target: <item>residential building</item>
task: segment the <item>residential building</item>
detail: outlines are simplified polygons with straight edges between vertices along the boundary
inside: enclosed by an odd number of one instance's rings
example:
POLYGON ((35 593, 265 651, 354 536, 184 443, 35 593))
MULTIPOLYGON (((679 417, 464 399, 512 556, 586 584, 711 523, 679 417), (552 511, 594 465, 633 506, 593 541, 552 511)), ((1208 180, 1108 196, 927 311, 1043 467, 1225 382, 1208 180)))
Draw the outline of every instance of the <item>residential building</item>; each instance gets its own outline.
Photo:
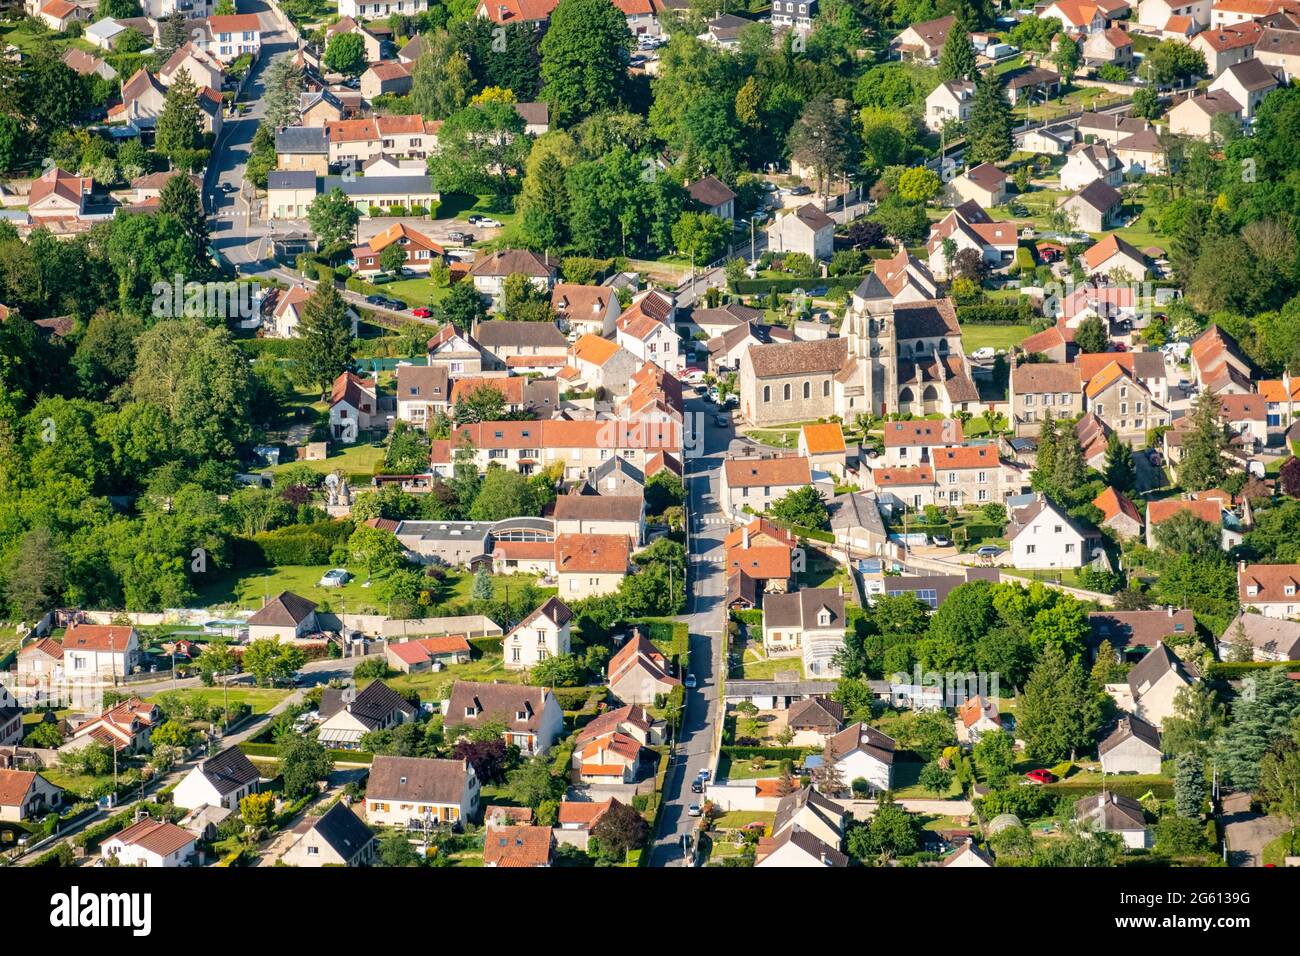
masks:
POLYGON ((1103 739, 1098 747, 1103 774, 1119 774, 1128 773, 1158 775, 1161 771, 1161 739, 1158 729, 1141 718, 1129 715, 1121 718, 1114 730, 1103 739))
POLYGON ((1258 59, 1252 58, 1228 67, 1211 82, 1209 88, 1211 92, 1224 91, 1242 106, 1242 118, 1248 122, 1253 119, 1260 103, 1268 93, 1277 88, 1279 84, 1275 71, 1258 59))
POLYGON ((848 865, 847 857, 839 851, 849 817, 838 803, 810 787, 805 787, 780 798, 769 837, 759 839, 755 867, 843 867, 848 865))
POLYGON ((935 60, 941 52, 949 32, 957 20, 954 15, 949 15, 933 20, 911 25, 899 33, 891 42, 891 47, 897 49, 903 57, 922 60, 935 60))
POLYGON ((487 254, 476 260, 470 268, 470 275, 476 289, 482 294, 492 299, 494 307, 499 307, 506 279, 513 274, 521 274, 527 276, 531 284, 541 291, 549 294, 556 279, 556 265, 549 262, 550 257, 519 249, 501 249, 487 254))
POLYGON ((955 208, 931 228, 927 245, 927 264, 933 276, 940 279, 947 278, 950 265, 945 247, 946 241, 951 239, 955 247, 952 251, 953 258, 966 249, 973 249, 979 252, 983 261, 993 271, 1008 267, 1013 260, 1018 243, 1018 231, 1013 223, 992 220, 978 203, 966 201, 955 208))
MULTIPOLYGON (((107 746, 124 755, 147 753, 151 748, 151 734, 161 719, 161 712, 155 704, 143 702, 139 697, 130 697, 115 704, 97 716, 83 722, 75 727, 71 741, 59 750, 75 750, 93 743, 107 746)), ((4 693, 0 692, 0 704, 4 693)))
POLYGON ((986 444, 938 448, 933 451, 932 465, 936 483, 936 502, 954 507, 970 504, 1000 503, 1005 494, 1002 479, 1002 467, 996 445, 986 444))
POLYGON ((425 429, 439 412, 446 414, 450 407, 449 371, 447 365, 433 365, 423 366, 400 364, 397 369, 396 388, 396 399, 397 419, 425 429))
POLYGON ((345 371, 334 381, 329 401, 329 422, 331 439, 346 444, 352 444, 359 440, 362 432, 374 428, 380 423, 376 380, 368 380, 350 371, 345 371))
POLYGON ((873 488, 884 505, 891 509, 919 511, 926 505, 937 503, 937 487, 933 465, 918 465, 909 467, 885 467, 870 469, 868 473, 873 488))
MULTIPOLYGON (((1150 390, 1119 362, 1112 360, 1088 378, 1085 390, 1085 399, 1089 410, 1108 425, 1127 444, 1135 448, 1146 445, 1148 430, 1170 424, 1170 413, 1150 390)), ((1158 353, 1152 353, 1163 372, 1163 356, 1158 353)), ((1135 357, 1136 353, 1124 353, 1135 357)))
POLYGON ((231 746, 216 755, 206 758, 188 772, 173 791, 173 805, 189 811, 202 806, 224 807, 235 813, 239 808, 239 801, 244 797, 257 791, 261 777, 256 767, 237 746, 231 746))
POLYGON ((1096 648, 1103 640, 1111 643, 1122 661, 1138 660, 1163 640, 1177 638, 1181 641, 1196 634, 1196 627, 1192 612, 1171 607, 1136 611, 1105 610, 1089 612, 1090 646, 1096 648))
POLYGON ((387 228, 351 251, 357 274, 373 274, 381 271, 380 258, 384 250, 395 243, 405 250, 405 267, 418 272, 428 272, 433 264, 443 260, 445 249, 425 235, 400 222, 387 228))
POLYGON ((1118 187, 1123 181, 1124 166, 1105 141, 1090 144, 1082 142, 1068 152, 1065 165, 1060 172, 1060 184, 1063 189, 1077 191, 1094 182, 1099 180, 1112 187, 1118 187))
MULTIPOLYGON (((534 610, 508 633, 503 641, 504 667, 509 670, 527 669, 549 658, 570 653, 572 610, 558 598, 552 597, 534 610)), ((587 500, 610 500, 597 498, 587 500)))
POLYGON ((996 702, 984 696, 977 695, 968 699, 958 706, 955 723, 958 740, 962 742, 977 742, 984 733, 994 732, 1003 730, 1003 720, 996 702))
POLYGON ((367 101, 385 95, 394 96, 401 96, 409 93, 413 82, 411 68, 397 60, 389 60, 370 64, 361 76, 359 89, 367 101))
POLYGON ((632 635, 611 657, 607 666, 607 676, 611 693, 625 705, 653 706, 657 698, 668 694, 682 682, 669 674, 670 662, 665 654, 637 629, 632 635))
POLYGON ((282 640, 292 640, 305 638, 320 631, 315 612, 317 606, 314 602, 288 591, 282 591, 275 598, 268 601, 248 619, 250 641, 266 638, 282 640))
POLYGON ((765 511, 771 503, 793 491, 811 484, 812 478, 808 460, 800 456, 728 458, 724 461, 720 486, 720 503, 728 515, 740 515, 747 505, 755 514, 765 511))
MULTIPOLYGON (((275 141, 278 169, 284 171, 310 172, 313 176, 309 186, 315 193, 315 177, 327 175, 329 171, 331 146, 327 126, 304 126, 286 127, 275 132, 275 141)), ((301 213, 288 218, 305 218, 305 209, 301 213)), ((275 208, 273 203, 269 208, 275 208)))
POLYGON ((480 782, 471 763, 463 759, 441 759, 376 755, 371 766, 366 788, 365 809, 367 822, 377 826, 414 827, 427 822, 458 829, 477 818, 480 807, 480 782))
MULTIPOLYGON (((1145 823, 1145 813, 1140 803, 1133 798, 1107 791, 1081 799, 1076 805, 1075 818, 1084 827, 1100 832, 1117 834, 1127 848, 1142 849, 1151 847, 1151 834, 1145 823)), ((1152 1, 1144 0, 1143 6, 1152 1)))
POLYGON ((814 20, 818 12, 818 0, 774 0, 770 17, 774 31, 789 30, 805 35, 811 32, 814 20))
POLYGON ((105 861, 114 860, 121 866, 172 868, 188 865, 196 852, 196 839, 192 833, 170 822, 159 821, 146 817, 107 838, 101 846, 101 856, 105 861))
POLYGON ((775 253, 802 253, 816 262, 830 258, 833 251, 834 221, 817 206, 811 203, 807 203, 786 214, 779 214, 766 228, 769 250, 775 253))
POLYGON ((612 287, 599 285, 585 285, 561 282, 556 284, 552 292, 551 306, 558 316, 561 329, 573 337, 589 334, 610 338, 614 337, 616 321, 621 311, 621 306, 616 292, 612 287))
POLYGON ((845 479, 846 469, 847 450, 841 426, 836 422, 816 424, 806 424, 801 427, 797 450, 800 455, 808 459, 810 467, 814 472, 823 472, 841 480, 845 479))
POLYGON ((1110 233, 1083 252, 1083 263, 1090 277, 1102 276, 1111 277, 1123 275, 1134 281, 1144 279, 1147 274, 1146 256, 1115 233, 1110 233))
POLYGON ((1073 36, 1082 36, 1100 32, 1105 28, 1106 18, 1098 5, 1082 0, 1051 0, 1042 10, 1039 16, 1045 19, 1051 18, 1058 20, 1066 34, 1073 36))
POLYGON ((640 362, 650 362, 674 375, 680 375, 685 368, 685 358, 674 322, 676 311, 675 300, 671 294, 655 290, 650 290, 637 295, 616 321, 616 344, 640 362))
POLYGON ((1121 194, 1113 187, 1102 180, 1095 180, 1061 202, 1058 207, 1071 217, 1077 228, 1083 231, 1097 233, 1112 227, 1118 215, 1122 199, 1121 194))
MULTIPOLYGON (((267 209, 269 218, 302 220, 307 217, 309 208, 318 194, 317 173, 309 169, 287 170, 270 170, 267 175, 267 209)), ((282 156, 280 161, 284 162, 286 157, 282 156)))
POLYGON ((1191 38, 1189 45, 1205 57, 1207 73, 1213 77, 1220 75, 1227 68, 1251 58, 1262 39, 1264 28, 1256 21, 1230 25, 1225 25, 1201 31, 1191 38))
POLYGON ((202 48, 223 63, 230 63, 248 53, 256 58, 261 49, 261 28, 258 14, 215 15, 200 23, 202 48))
POLYGON ((484 846, 484 867, 533 868, 549 867, 551 863, 551 852, 553 844, 552 828, 528 825, 522 826, 515 825, 503 827, 488 826, 485 831, 484 846))
POLYGON ((1300 75, 1300 31, 1292 29, 1281 29, 1268 27, 1263 30, 1255 46, 1255 56, 1269 68, 1280 70, 1286 77, 1293 79, 1300 75))
POLYGON ((1082 384, 1078 365, 1074 363, 1017 363, 1013 356, 1011 364, 1010 389, 1011 422, 1016 436, 1036 436, 1041 428, 1041 423, 1050 413, 1053 418, 1071 418, 1082 410, 1082 384))
POLYGON ((1158 728, 1163 728, 1163 721, 1175 713, 1174 701, 1178 691, 1196 682, 1200 676, 1192 664, 1181 661, 1161 640, 1152 650, 1130 669, 1126 685, 1107 685, 1121 708, 1158 728))
POLYGON ((128 625, 108 625, 72 624, 66 631, 62 640, 62 657, 65 677, 73 680, 90 677, 118 679, 135 672, 140 665, 142 657, 138 635, 134 628, 128 625))
POLYGON ((1168 111, 1169 130, 1177 134, 1208 141, 1213 135, 1215 120, 1221 116, 1229 117, 1233 123, 1240 125, 1244 120, 1243 107, 1233 96, 1222 90, 1187 97, 1168 111))
POLYGON ((947 200, 955 207, 970 200, 984 208, 1001 205, 1006 201, 1008 178, 1004 172, 990 163, 982 163, 968 169, 948 183, 945 191, 947 200))
POLYGON ((475 10, 476 16, 500 25, 510 25, 526 23, 537 29, 544 27, 549 20, 550 14, 558 4, 558 0, 480 0, 475 10))
POLYGON ((691 200, 699 206, 703 211, 729 221, 734 219, 736 193, 714 175, 709 174, 687 185, 686 191, 691 200))
POLYGON ((1032 504, 1012 511, 1007 531, 1013 566, 1020 570, 1033 570, 1057 568, 1080 568, 1090 560, 1089 546, 1091 534, 1045 495, 1038 494, 1032 504))
POLYGON ((369 733, 392 729, 402 724, 414 721, 418 715, 418 707, 392 689, 380 679, 372 682, 332 713, 321 715, 326 718, 319 727, 318 740, 329 748, 343 750, 360 750, 362 738, 369 733))
POLYGON ((792 576, 792 557, 796 544, 794 535, 770 523, 767 519, 759 517, 728 533, 724 540, 725 564, 728 575, 741 573, 756 582, 761 592, 785 592, 789 587, 792 576))
POLYGON ((873 793, 892 789, 896 745, 894 740, 866 723, 855 723, 832 737, 829 745, 834 761, 839 767, 841 776, 847 786, 860 778, 866 780, 873 793))
POLYGON ((1186 16, 1195 24, 1198 29, 1203 29, 1209 25, 1212 0, 1140 0, 1137 6, 1136 23, 1149 28, 1161 29, 1165 27, 1171 17, 1186 16))
POLYGON ((414 674, 428 672, 436 666, 442 667, 469 662, 471 655, 471 648, 465 635, 447 635, 413 639, 394 643, 390 641, 385 648, 385 655, 390 667, 402 673, 414 674))
POLYGON ((765 652, 771 657, 802 656, 804 673, 812 680, 839 677, 839 669, 834 660, 837 651, 843 648, 846 625, 843 594, 840 588, 807 588, 794 592, 768 594, 764 600, 763 635, 765 652))
POLYGON ((829 698, 819 697, 810 697, 791 705, 786 715, 786 724, 793 734, 792 746, 823 748, 828 738, 832 737, 843 728, 844 709, 842 704, 829 698))
POLYGON ((1133 62, 1134 45, 1128 31, 1117 26, 1112 26, 1088 34, 1083 45, 1083 59, 1086 64, 1099 66, 1108 64, 1128 68, 1133 62))
POLYGON ((975 92, 975 84, 970 78, 940 83, 925 99, 925 126, 933 132, 940 132, 948 123, 966 123, 970 118, 975 92))
POLYGON ((858 492, 846 492, 830 499, 827 503, 831 529, 837 545, 851 555, 878 555, 885 552, 888 542, 888 536, 879 510, 878 499, 875 495, 858 492))
POLYGON ((1217 639, 1217 649, 1220 659, 1226 661, 1235 661, 1236 645, 1243 642, 1251 651, 1250 659, 1256 661, 1291 661, 1300 660, 1300 622, 1285 620, 1260 614, 1248 613, 1243 609, 1217 639))
POLYGON ((586 597, 615 593, 629 570, 630 540, 626 534, 569 534, 557 534, 555 541, 555 567, 560 594, 567 600, 579 600, 586 597))
POLYGON ((1112 530, 1121 538, 1132 539, 1140 537, 1143 532, 1143 520, 1135 505, 1128 497, 1111 487, 1106 487, 1092 502, 1103 514, 1101 525, 1112 530))
POLYGON ((644 541, 644 497, 640 494, 627 496, 569 494, 557 496, 552 513, 556 534, 624 535, 635 547, 644 541))
POLYGON ((27 820, 42 820, 49 812, 59 810, 64 804, 64 791, 37 772, 12 769, 0 769, 0 822, 17 823, 27 820))
POLYGON ((370 865, 374 861, 376 842, 375 835, 347 804, 338 801, 320 816, 305 815, 293 829, 294 839, 279 860, 286 865, 301 867, 315 867, 334 866, 357 867, 370 865))
POLYGON ((1300 564, 1249 564, 1243 561, 1238 564, 1238 597, 1242 608, 1254 610, 1268 617, 1282 619, 1292 619, 1300 615, 1300 599, 1297 595, 1300 590, 1300 564))
POLYGON ((514 685, 455 681, 449 699, 443 705, 444 725, 450 731, 497 723, 504 725, 503 737, 507 744, 517 745, 523 754, 530 755, 547 752, 563 734, 563 715, 558 701, 549 688, 514 685))

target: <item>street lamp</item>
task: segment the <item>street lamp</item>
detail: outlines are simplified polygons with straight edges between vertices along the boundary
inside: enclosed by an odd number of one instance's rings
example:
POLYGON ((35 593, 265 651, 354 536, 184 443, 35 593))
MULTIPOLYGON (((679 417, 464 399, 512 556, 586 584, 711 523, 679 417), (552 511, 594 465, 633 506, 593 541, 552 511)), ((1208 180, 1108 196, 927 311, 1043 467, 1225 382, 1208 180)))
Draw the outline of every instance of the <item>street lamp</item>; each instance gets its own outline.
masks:
POLYGON ((751 263, 755 258, 755 223, 753 219, 743 219, 743 218, 738 221, 750 225, 751 237, 751 263))

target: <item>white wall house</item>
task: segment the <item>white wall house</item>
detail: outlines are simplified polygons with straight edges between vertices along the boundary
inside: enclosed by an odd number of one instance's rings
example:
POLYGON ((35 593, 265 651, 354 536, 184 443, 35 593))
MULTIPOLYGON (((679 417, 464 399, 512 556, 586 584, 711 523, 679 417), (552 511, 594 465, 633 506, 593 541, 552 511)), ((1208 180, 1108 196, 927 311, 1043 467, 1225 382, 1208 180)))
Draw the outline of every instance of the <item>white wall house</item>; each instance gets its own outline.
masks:
POLYGON ((571 645, 571 629, 572 611, 558 598, 552 597, 536 609, 524 619, 505 637, 503 645, 504 665, 508 670, 520 670, 529 668, 549 658, 569 653, 571 645))
POLYGON ((1022 570, 1080 567, 1090 559, 1088 552, 1088 539, 1082 528, 1059 507, 1041 494, 1034 503, 1014 512, 1008 531, 1013 566, 1022 570))

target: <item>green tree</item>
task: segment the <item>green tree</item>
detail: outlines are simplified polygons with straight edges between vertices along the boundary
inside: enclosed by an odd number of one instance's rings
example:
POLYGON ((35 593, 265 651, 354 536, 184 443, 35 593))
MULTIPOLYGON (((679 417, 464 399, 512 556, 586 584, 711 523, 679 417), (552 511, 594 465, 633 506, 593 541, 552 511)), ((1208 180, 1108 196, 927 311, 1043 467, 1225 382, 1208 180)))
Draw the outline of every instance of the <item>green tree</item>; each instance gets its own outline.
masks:
POLYGON ((407 260, 406 250, 400 243, 392 242, 380 251, 379 264, 382 270, 390 274, 397 274, 405 267, 407 260))
POLYGON ((262 78, 264 91, 262 97, 264 122, 274 129, 278 129, 296 124, 300 114, 301 93, 304 89, 304 76, 302 68, 289 53, 282 53, 275 57, 265 71, 262 78))
POLYGON ((353 239, 360 219, 360 212, 357 208, 337 186, 328 193, 322 193, 312 200, 308 208, 308 220, 312 230, 322 245, 327 248, 340 245, 353 239))
POLYGON ((1058 38, 1051 60, 1067 83, 1071 80, 1081 64, 1081 55, 1078 42, 1071 37, 1063 35, 1058 38))
POLYGON ((1202 758, 1193 752, 1182 752, 1176 759, 1174 784, 1175 812, 1181 817, 1199 819, 1207 794, 1206 783, 1202 758))
POLYGON ((1075 342, 1081 351, 1089 354, 1107 352, 1110 348, 1110 341, 1105 322, 1098 315, 1090 315, 1079 324, 1075 332, 1075 342))
POLYGON ((562 0, 552 11, 549 24, 540 46, 541 60, 542 97, 549 105, 555 122, 566 126, 622 101, 627 80, 627 67, 632 41, 625 15, 603 0, 562 0))
POLYGON ((17 547, 5 564, 3 583, 5 601, 13 614, 27 620, 37 620, 53 607, 62 593, 67 575, 67 559, 48 528, 43 525, 30 529, 19 538, 17 547))
POLYGON ((366 68, 366 56, 363 38, 359 32, 337 33, 331 37, 326 45, 322 60, 329 71, 350 76, 358 76, 366 68))
POLYGON ((1009 733, 999 730, 982 733, 972 749, 975 764, 991 787, 998 789, 1014 769, 1014 741, 1009 733))
POLYGON ((1107 484, 1119 492, 1131 492, 1136 486, 1136 476, 1131 449, 1119 437, 1117 433, 1112 432, 1107 442, 1104 476, 1107 484))
POLYGON ((388 571, 399 567, 405 559, 403 547, 392 532, 365 524, 357 526, 348 540, 348 552, 352 560, 366 567, 368 580, 377 571, 388 571))
POLYGON ((1285 739, 1276 743, 1261 761, 1259 771, 1258 797, 1271 814, 1283 818, 1288 824, 1287 853, 1294 852, 1296 831, 1300 824, 1300 748, 1295 739, 1285 739))
POLYGON ((942 183, 936 173, 922 166, 907 169, 900 175, 898 183, 898 195, 908 203, 926 203, 940 195, 942 191, 942 183))
POLYGON ((151 742, 155 745, 165 745, 183 749, 188 747, 194 741, 194 731, 186 724, 173 718, 167 720, 152 731, 151 742))
POLYGON ((683 255, 690 256, 697 267, 713 262, 724 253, 731 230, 729 224, 718 217, 707 213, 683 212, 672 228, 672 240, 677 250, 683 255))
POLYGON ((410 95, 411 108, 428 119, 445 119, 465 107, 469 102, 473 88, 473 80, 468 59, 444 29, 421 34, 422 51, 412 70, 412 83, 410 95))
POLYGON ((1216 738, 1213 754, 1217 765, 1227 782, 1240 789, 1253 790, 1261 783, 1261 767, 1264 757, 1278 742, 1288 738, 1293 731, 1293 723, 1300 714, 1300 692, 1286 677, 1284 667, 1255 671, 1243 680, 1243 691, 1232 706, 1230 723, 1216 738))
POLYGON ((950 82, 973 77, 977 75, 975 52, 967 29, 961 23, 955 23, 948 33, 940 55, 938 67, 938 77, 941 82, 950 82))
POLYGON ((625 860, 628 853, 643 846, 649 834, 649 827, 643 816, 629 805, 613 801, 592 829, 591 836, 598 844, 602 852, 609 854, 618 862, 625 860))
POLYGON ((494 596, 492 576, 486 565, 481 565, 474 577, 471 593, 472 599, 484 601, 491 600, 494 596))
POLYGON ((193 246, 192 255, 195 262, 206 262, 209 237, 207 221, 198 190, 188 175, 173 175, 164 186, 159 199, 158 214, 171 216, 177 221, 193 246))
POLYGON ((328 394, 334 380, 354 367, 354 352, 356 347, 348 304, 331 282, 321 282, 302 306, 298 337, 293 342, 295 372, 302 380, 318 387, 322 395, 328 394))
POLYGON ((188 169, 194 152, 202 146, 203 132, 197 89, 187 70, 180 69, 165 93, 163 110, 156 123, 155 148, 179 166, 188 169))
POLYGON ((284 795, 290 799, 297 799, 308 794, 318 782, 326 779, 332 771, 334 762, 324 747, 314 738, 292 735, 280 747, 280 769, 284 787, 284 795))
POLYGON ((1009 105, 999 81, 991 72, 983 73, 976 82, 976 89, 970 118, 967 124, 968 159, 972 162, 996 163, 1006 159, 1011 153, 1014 146, 1013 127, 1009 105))
POLYGON ((536 513, 534 492, 526 477, 514 470, 502 468, 488 468, 469 511, 468 518, 475 521, 497 521, 505 518, 536 513))
POLYGON ((1160 547, 1174 554, 1185 554, 1197 559, 1206 559, 1218 556, 1222 552, 1221 531, 1218 525, 1210 523, 1188 510, 1181 510, 1154 527, 1154 539, 1160 547))
POLYGON ((918 851, 921 845, 922 827, 919 817, 908 812, 896 802, 892 793, 887 792, 881 799, 869 822, 852 824, 847 832, 846 845, 849 855, 858 860, 883 863, 896 858, 910 856, 918 851))
POLYGON ((1049 762, 1060 761, 1092 746, 1100 720, 1100 707, 1097 693, 1091 686, 1079 660, 1070 658, 1057 646, 1048 643, 1044 648, 1027 684, 1017 712, 1018 728, 1026 743, 1026 754, 1033 759, 1049 762))
POLYGON ((1224 455, 1227 444, 1223 425, 1220 416, 1220 404, 1216 396, 1206 388, 1197 398, 1192 414, 1192 424, 1184 440, 1183 453, 1178 466, 1178 476, 1180 484, 1189 491, 1199 491, 1217 487, 1223 482, 1227 471, 1224 455))
POLYGON ((531 141, 524 134, 523 120, 512 105, 498 102, 490 102, 464 108, 450 115, 439 130, 439 151, 428 158, 428 171, 439 189, 446 192, 490 193, 500 201, 514 192, 516 181, 525 164, 531 141))
POLYGON ((829 527, 829 513, 821 492, 816 487, 808 486, 791 491, 768 507, 769 513, 779 519, 801 528, 820 530, 829 527))
POLYGON ((241 659, 242 667, 253 676, 259 686, 267 686, 289 679, 305 661, 305 655, 301 649, 293 645, 280 642, 274 638, 255 640, 246 647, 241 659))

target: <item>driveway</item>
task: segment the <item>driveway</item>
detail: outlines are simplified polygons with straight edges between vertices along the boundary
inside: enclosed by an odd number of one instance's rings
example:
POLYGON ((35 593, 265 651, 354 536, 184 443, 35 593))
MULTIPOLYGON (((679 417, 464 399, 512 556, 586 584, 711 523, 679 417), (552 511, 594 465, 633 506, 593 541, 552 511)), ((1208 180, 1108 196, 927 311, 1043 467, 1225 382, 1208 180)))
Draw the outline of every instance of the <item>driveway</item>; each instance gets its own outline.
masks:
POLYGON ((1264 847, 1287 830, 1287 825, 1283 819, 1253 812, 1250 808, 1248 799, 1233 800, 1241 795, 1233 795, 1224 801, 1225 814, 1222 819, 1228 852, 1228 862, 1230 866, 1245 867, 1259 867, 1263 865, 1262 854, 1264 847))
POLYGON ((1139 494, 1164 487, 1168 484, 1168 480, 1162 467, 1153 463, 1150 450, 1142 450, 1133 453, 1132 458, 1134 465, 1135 473, 1136 489, 1139 494))

